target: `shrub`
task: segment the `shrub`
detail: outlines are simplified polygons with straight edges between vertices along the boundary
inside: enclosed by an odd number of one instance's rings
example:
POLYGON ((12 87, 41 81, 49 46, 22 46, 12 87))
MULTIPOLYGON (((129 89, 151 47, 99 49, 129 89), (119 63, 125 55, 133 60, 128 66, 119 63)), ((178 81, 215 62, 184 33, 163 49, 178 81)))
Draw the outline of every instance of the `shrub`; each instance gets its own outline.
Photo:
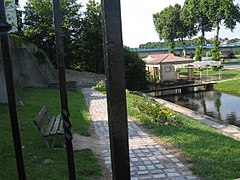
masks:
POLYGON ((126 88, 129 90, 142 90, 147 89, 148 84, 147 77, 147 72, 145 68, 145 62, 142 60, 141 59, 136 52, 132 52, 128 49, 130 48, 125 47, 124 50, 125 68, 125 78, 126 88))
POLYGON ((143 98, 145 99, 135 100, 134 101, 134 105, 137 109, 138 110, 145 114, 146 114, 152 118, 152 122, 156 123, 156 124, 164 126, 171 125, 175 126, 179 124, 181 124, 181 120, 178 118, 177 117, 173 111, 158 103, 148 98, 143 98))
POLYGON ((231 51, 231 52, 228 53, 227 57, 230 58, 235 58, 235 53, 231 51))

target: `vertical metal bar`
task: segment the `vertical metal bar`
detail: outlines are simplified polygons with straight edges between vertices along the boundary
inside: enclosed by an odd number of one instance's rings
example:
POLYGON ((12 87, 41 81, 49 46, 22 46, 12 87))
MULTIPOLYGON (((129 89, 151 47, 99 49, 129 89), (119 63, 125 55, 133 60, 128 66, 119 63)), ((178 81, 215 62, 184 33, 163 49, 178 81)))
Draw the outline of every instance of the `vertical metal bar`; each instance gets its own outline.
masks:
POLYGON ((75 166, 73 153, 72 138, 71 127, 71 123, 69 118, 70 116, 68 108, 67 90, 66 87, 65 67, 64 54, 64 50, 62 30, 62 19, 60 9, 60 4, 59 0, 53 0, 54 21, 55 27, 55 33, 56 49, 58 65, 59 77, 60 91, 61 105, 63 121, 63 125, 65 137, 65 141, 67 154, 68 164, 69 179, 71 180, 75 180, 76 179, 75 170, 75 166))
POLYGON ((113 179, 116 180, 130 180, 129 152, 128 133, 126 100, 125 83, 124 59, 123 52, 121 20, 120 0, 102 0, 103 18, 103 38, 104 48, 105 68, 107 80, 107 94, 109 129, 112 167, 113 179))
POLYGON ((5 11, 4 0, 0 0, 0 30, 1 40, 2 52, 4 64, 5 78, 7 91, 8 101, 12 131, 13 138, 15 151, 17 165, 18 173, 18 177, 23 180, 26 179, 24 164, 23 159, 21 140, 18 121, 17 111, 15 97, 15 91, 13 77, 12 65, 12 61, 10 52, 10 48, 8 35, 8 31, 11 30, 11 26, 6 22, 6 16, 5 11))

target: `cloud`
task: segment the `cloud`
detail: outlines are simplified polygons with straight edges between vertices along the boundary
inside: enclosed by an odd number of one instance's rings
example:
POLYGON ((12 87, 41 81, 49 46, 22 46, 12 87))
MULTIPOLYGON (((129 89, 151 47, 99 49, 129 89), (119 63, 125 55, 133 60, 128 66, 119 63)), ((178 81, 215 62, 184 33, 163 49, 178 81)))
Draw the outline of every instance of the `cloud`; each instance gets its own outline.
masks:
POLYGON ((152 15, 157 12, 159 12, 170 5, 173 5, 177 3, 183 6, 184 0, 150 0, 121 0, 122 20, 123 42, 126 45, 132 47, 137 47, 139 44, 149 42, 155 41, 159 41, 159 39, 154 27, 152 15))

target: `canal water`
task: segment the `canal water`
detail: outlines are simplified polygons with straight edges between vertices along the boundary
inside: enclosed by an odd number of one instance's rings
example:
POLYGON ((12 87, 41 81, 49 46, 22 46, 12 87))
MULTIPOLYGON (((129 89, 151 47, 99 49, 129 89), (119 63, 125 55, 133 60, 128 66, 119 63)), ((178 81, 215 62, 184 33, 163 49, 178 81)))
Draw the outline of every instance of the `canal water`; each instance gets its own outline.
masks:
POLYGON ((236 125, 240 127, 240 96, 229 95, 229 94, 219 92, 215 91, 199 91, 197 92, 191 92, 183 94, 174 95, 162 96, 161 98, 174 103, 180 105, 198 112, 199 113, 207 115, 212 117, 218 121, 219 123, 236 125))

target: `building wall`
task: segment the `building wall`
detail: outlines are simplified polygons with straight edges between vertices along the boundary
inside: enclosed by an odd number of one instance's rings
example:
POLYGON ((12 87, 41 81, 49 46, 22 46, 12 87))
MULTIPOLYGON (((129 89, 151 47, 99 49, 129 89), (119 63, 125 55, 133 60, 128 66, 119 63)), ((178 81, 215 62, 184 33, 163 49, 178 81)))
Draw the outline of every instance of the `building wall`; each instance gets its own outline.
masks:
POLYGON ((170 63, 163 63, 162 65, 161 63, 160 74, 161 77, 159 78, 162 80, 176 80, 177 78, 177 73, 174 68, 172 64, 170 63))
POLYGON ((160 66, 158 65, 146 65, 146 69, 150 74, 153 78, 155 78, 159 79, 160 73, 160 66))
POLYGON ((174 80, 178 79, 178 75, 179 73, 175 71, 175 69, 171 63, 164 63, 160 65, 146 65, 146 69, 150 74, 151 75, 155 78, 158 78, 160 80, 174 80), (156 67, 158 70, 158 74, 156 74, 156 67))

